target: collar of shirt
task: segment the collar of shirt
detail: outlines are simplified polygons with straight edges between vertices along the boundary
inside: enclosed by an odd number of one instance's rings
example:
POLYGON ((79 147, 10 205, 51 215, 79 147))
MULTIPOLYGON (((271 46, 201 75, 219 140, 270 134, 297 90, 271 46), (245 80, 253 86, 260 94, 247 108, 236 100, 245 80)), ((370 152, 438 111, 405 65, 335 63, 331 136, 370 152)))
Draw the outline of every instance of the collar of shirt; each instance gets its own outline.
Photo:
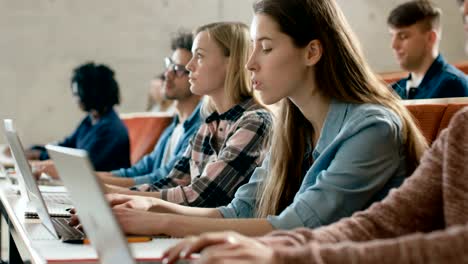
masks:
POLYGON ((349 104, 345 103, 332 99, 320 136, 316 146, 313 152, 313 158, 316 159, 319 154, 322 153, 325 148, 334 140, 341 129, 345 120, 346 114, 347 113, 349 104))
MULTIPOLYGON (((436 75, 440 72, 447 63, 441 54, 439 54, 429 68, 425 74, 423 78, 417 85, 411 86, 417 88, 422 87, 430 80, 436 75)), ((412 76, 410 73, 407 79, 407 84, 411 79, 412 81, 412 76)), ((412 83, 415 84, 417 83, 416 80, 412 83)))
POLYGON ((418 88, 422 81, 422 79, 417 80, 412 77, 414 76, 410 76, 406 83, 406 95, 408 99, 412 99, 414 98, 409 98, 410 96, 410 89, 412 88, 416 89, 418 88))
POLYGON ((89 127, 92 127, 105 121, 109 119, 116 118, 114 117, 119 118, 117 114, 113 108, 111 108, 111 109, 101 116, 100 117, 97 121, 97 122, 93 124, 91 114, 88 114, 86 118, 83 121, 84 124, 89 127))
MULTIPOLYGON (((184 121, 183 125, 184 131, 186 131, 191 127, 198 122, 201 117, 200 116, 200 111, 201 105, 202 103, 200 102, 196 107, 190 116, 184 121)), ((179 116, 176 114, 171 124, 172 127, 175 127, 179 122, 179 116)))
POLYGON ((217 113, 216 111, 211 114, 205 119, 205 123, 210 123, 215 121, 224 120, 231 121, 235 121, 242 116, 243 113, 253 105, 255 104, 255 100, 251 97, 246 99, 240 103, 236 105, 227 111, 221 114, 217 113))

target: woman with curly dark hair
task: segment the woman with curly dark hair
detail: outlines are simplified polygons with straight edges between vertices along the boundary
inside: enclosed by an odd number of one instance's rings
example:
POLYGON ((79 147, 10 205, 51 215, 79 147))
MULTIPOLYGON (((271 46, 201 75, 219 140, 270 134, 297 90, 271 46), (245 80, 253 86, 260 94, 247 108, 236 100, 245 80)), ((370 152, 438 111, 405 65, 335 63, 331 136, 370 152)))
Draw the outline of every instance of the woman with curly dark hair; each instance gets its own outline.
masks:
MULTIPOLYGON (((99 171, 106 171, 121 168, 125 168, 130 166, 130 149, 128 133, 127 129, 115 111, 113 107, 120 103, 120 96, 118 83, 115 79, 115 74, 108 66, 89 62, 74 69, 71 81, 71 90, 81 110, 86 111, 86 116, 72 134, 56 144, 61 146, 87 150, 95 169, 99 171)), ((28 159, 48 160, 49 156, 43 146, 33 146, 27 153, 28 159)), ((36 164, 37 174, 44 172, 50 174, 53 178, 57 176, 51 162, 45 162, 36 164)))

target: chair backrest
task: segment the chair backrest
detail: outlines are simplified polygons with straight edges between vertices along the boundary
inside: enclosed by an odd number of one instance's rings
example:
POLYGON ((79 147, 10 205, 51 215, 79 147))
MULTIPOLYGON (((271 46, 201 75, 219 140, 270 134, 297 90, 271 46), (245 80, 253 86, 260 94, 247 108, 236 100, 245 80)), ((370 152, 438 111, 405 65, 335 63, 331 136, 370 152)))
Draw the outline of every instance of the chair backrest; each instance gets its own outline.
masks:
POLYGON ((122 120, 127 127, 130 140, 131 163, 134 164, 140 160, 145 155, 152 151, 158 140, 165 128, 169 126, 174 116, 154 113, 130 113, 128 114, 121 114, 120 116, 122 120))
POLYGON ((423 105, 407 105, 408 110, 410 111, 414 118, 418 126, 430 145, 434 139, 435 139, 438 133, 441 121, 443 118, 446 109, 446 105, 440 104, 425 104, 423 105))
POLYGON ((468 106, 468 103, 464 104, 451 104, 447 105, 447 107, 444 113, 444 115, 440 123, 439 129, 437 135, 438 136, 442 130, 446 128, 454 114, 464 107, 468 106))
POLYGON ((462 108, 468 106, 468 98, 442 98, 440 99, 405 100, 403 101, 406 106, 413 116, 415 120, 430 145, 433 142, 441 132, 441 131, 447 127, 453 115, 462 108))
POLYGON ((456 63, 453 65, 458 68, 460 70, 466 74, 468 74, 468 61, 464 61, 456 63))

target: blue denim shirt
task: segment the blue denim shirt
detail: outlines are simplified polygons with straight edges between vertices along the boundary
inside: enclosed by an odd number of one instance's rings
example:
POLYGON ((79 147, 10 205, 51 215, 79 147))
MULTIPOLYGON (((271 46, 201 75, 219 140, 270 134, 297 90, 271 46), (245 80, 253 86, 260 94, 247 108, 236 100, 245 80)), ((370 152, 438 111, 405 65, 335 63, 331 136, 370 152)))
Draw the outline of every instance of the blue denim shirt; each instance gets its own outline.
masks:
POLYGON ((170 126, 163 132, 154 149, 150 154, 146 155, 138 162, 130 168, 111 171, 112 175, 123 177, 132 177, 137 185, 146 183, 151 184, 167 176, 173 168, 175 164, 183 155, 188 146, 190 141, 198 130, 201 124, 200 109, 200 103, 187 120, 183 124, 183 134, 180 139, 175 148, 172 156, 166 164, 162 164, 163 154, 171 136, 176 126, 179 122, 178 116, 175 116, 170 126))
MULTIPOLYGON (((391 188, 401 185, 407 174, 405 147, 402 141, 402 125, 400 119, 393 111, 381 106, 369 104, 351 104, 332 101, 320 137, 312 154, 314 161, 306 173, 300 188, 294 198, 293 203, 277 216, 269 215, 267 219, 275 229, 290 229, 298 227, 304 227, 313 228, 332 223, 344 217, 350 216, 353 212, 365 209, 373 202, 382 199, 391 188)), ((269 158, 266 158, 261 167, 255 170, 249 182, 238 189, 232 202, 228 206, 218 208, 225 218, 251 218, 255 216, 256 196, 257 187, 269 173, 269 158)))
MULTIPOLYGON (((466 75, 455 67, 447 63, 441 55, 439 55, 432 64, 428 70, 420 84, 417 88, 416 93, 413 99, 445 98, 450 97, 468 97, 468 79, 466 75)), ((407 81, 411 79, 411 74, 410 76, 392 84, 392 87, 402 99, 408 99, 406 88, 407 86, 407 81)))

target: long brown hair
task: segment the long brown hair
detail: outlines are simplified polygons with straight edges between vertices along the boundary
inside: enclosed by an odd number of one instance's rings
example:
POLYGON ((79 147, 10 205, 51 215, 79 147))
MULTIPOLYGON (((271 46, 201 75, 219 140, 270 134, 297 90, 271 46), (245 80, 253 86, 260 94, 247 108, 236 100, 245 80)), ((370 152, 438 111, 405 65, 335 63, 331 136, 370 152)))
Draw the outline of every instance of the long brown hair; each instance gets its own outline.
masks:
MULTIPOLYGON (((296 47, 305 47, 311 40, 319 40, 323 48, 323 53, 321 59, 315 66, 315 73, 317 86, 324 95, 344 102, 361 104, 368 103, 382 105, 394 111, 401 118, 403 126, 402 131, 404 143, 406 147, 408 170, 412 171, 418 166, 420 157, 427 147, 425 139, 414 122, 409 112, 400 100, 372 70, 366 61, 361 50, 359 43, 335 0, 259 0, 253 6, 255 14, 262 14, 268 16, 277 22, 281 31, 291 37, 296 47)), ((303 180, 303 159, 308 144, 314 133, 312 126, 295 105, 287 98, 283 98, 281 104, 278 121, 275 125, 273 134, 270 161, 270 173, 264 181, 258 192, 257 217, 264 217, 277 214, 286 208, 291 203, 303 180)))

